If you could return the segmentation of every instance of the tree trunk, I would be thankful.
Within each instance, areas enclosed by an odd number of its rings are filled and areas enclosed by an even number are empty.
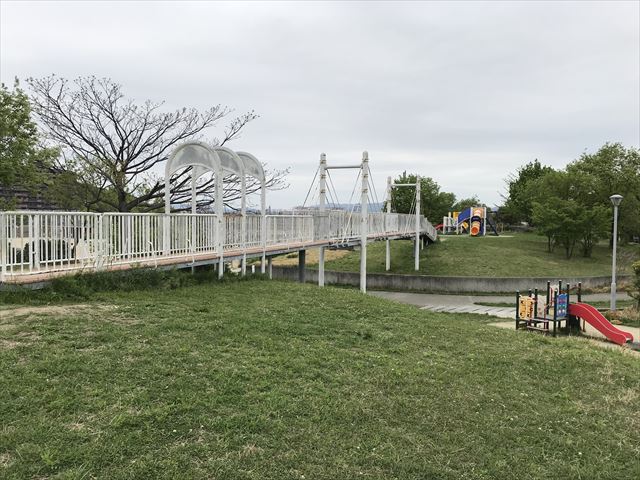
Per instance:
[[[121,212],[129,212],[128,206],[128,202],[126,200],[126,194],[123,190],[119,190],[118,193],[118,211]]]

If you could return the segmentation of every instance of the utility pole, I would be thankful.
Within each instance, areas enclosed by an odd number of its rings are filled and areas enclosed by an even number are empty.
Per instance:
[[[617,249],[617,230],[618,208],[623,198],[621,195],[615,194],[609,197],[614,207],[613,241],[612,264],[612,273],[611,294],[610,309],[613,313],[616,309],[616,293],[617,288],[616,283],[616,271]]]
[[[418,174],[416,177],[416,211],[415,226],[416,230],[415,237],[415,247],[414,256],[415,270],[419,272],[420,264],[419,266],[420,261],[419,257],[420,253],[420,225],[421,221],[420,217],[421,205],[421,190],[420,177]]]

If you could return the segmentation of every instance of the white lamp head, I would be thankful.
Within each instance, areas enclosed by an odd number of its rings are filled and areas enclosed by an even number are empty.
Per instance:
[[[614,194],[609,197],[611,201],[614,206],[619,206],[623,198],[623,196],[618,194]]]

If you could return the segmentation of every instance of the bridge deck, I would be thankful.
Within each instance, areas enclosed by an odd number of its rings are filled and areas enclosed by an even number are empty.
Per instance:
[[[233,259],[273,256],[304,249],[321,247],[336,248],[359,245],[361,241],[361,229],[365,227],[368,241],[416,237],[415,216],[410,215],[378,213],[368,214],[365,226],[358,215],[348,215],[344,212],[329,212],[324,215],[249,215],[245,216],[227,215],[219,223],[216,215],[202,214],[97,214],[74,212],[1,212],[0,217],[0,282],[7,284],[18,284],[43,282],[61,276],[90,271],[127,269],[142,266],[158,267],[200,265]],[[422,217],[420,233],[435,241],[437,233],[429,222]]]

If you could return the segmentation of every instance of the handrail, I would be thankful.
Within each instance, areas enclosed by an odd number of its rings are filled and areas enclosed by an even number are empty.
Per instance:
[[[217,238],[217,215],[213,213],[158,213],[34,211],[0,211],[0,282],[13,275],[24,275],[64,270],[99,269],[114,265],[150,263],[157,265],[161,259],[189,259],[193,262],[200,255],[221,256],[224,251],[238,251],[243,255],[259,246],[265,251],[313,245],[336,245],[360,242],[360,221],[352,221],[346,211],[329,210],[319,215],[306,213],[282,214],[248,214],[244,217],[236,215],[224,215],[220,244]],[[374,212],[368,214],[368,239],[415,236],[415,215]],[[420,222],[420,231],[434,240],[438,232],[424,216]]]

